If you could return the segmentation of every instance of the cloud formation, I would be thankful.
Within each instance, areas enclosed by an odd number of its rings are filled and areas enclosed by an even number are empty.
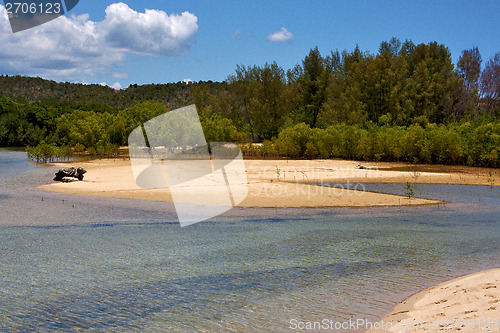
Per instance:
[[[244,34],[243,30],[239,29],[237,29],[231,34],[231,38],[237,40],[241,40],[248,41],[253,40],[256,38],[253,36],[244,35]]]
[[[92,22],[87,14],[68,17],[64,16],[36,28],[13,34],[10,27],[7,14],[4,7],[0,4],[0,72],[6,74],[23,74],[33,76],[39,76],[58,80],[83,81],[87,77],[105,73],[118,78],[125,78],[126,74],[116,71],[116,67],[124,64],[127,53],[158,57],[187,54],[189,50],[189,42],[198,30],[197,18],[194,14],[187,12],[169,15],[161,10],[147,10],[143,13],[136,12],[123,3],[115,3],[107,7],[104,21]]]
[[[121,84],[118,82],[113,83],[115,84],[110,85],[105,82],[101,82],[100,85],[103,86],[107,86],[112,88],[116,90],[121,90],[123,88]]]
[[[189,51],[189,39],[198,31],[197,18],[194,14],[187,12],[177,15],[173,14],[169,15],[163,11],[146,9],[144,14],[137,12],[129,8],[127,4],[121,3],[118,3],[107,6],[105,19],[98,24],[98,30],[102,35],[103,40],[105,44],[113,48],[137,54],[155,56],[165,56],[185,54]]]
[[[284,27],[283,26],[280,30],[270,34],[267,37],[270,41],[278,43],[284,43],[289,41],[293,39],[294,35]]]
[[[237,39],[243,32],[241,29],[237,29],[231,34],[231,38],[233,39]]]

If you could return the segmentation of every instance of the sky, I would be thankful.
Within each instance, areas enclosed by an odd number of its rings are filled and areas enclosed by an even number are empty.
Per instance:
[[[360,0],[343,1],[333,0],[245,0],[146,0],[136,1],[80,0],[77,6],[67,14],[43,25],[17,33],[12,32],[4,6],[0,4],[0,74],[9,75],[37,76],[61,82],[107,84],[118,89],[134,84],[166,83],[184,81],[222,81],[235,72],[236,65],[261,65],[275,61],[286,70],[301,62],[311,49],[317,46],[324,57],[335,49],[352,51],[357,44],[364,51],[376,54],[381,42],[396,37],[403,41],[410,39],[416,44],[436,41],[448,47],[455,64],[463,50],[477,46],[483,58],[483,65],[500,50],[500,1],[494,0],[420,0],[416,1]]]

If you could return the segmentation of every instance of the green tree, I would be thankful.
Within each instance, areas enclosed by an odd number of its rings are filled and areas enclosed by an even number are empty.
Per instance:
[[[259,139],[269,139],[277,135],[284,122],[284,117],[288,110],[289,105],[288,93],[286,83],[285,71],[274,62],[256,70],[256,79],[254,97],[252,100],[252,113],[256,115],[255,124]]]
[[[380,53],[374,59],[370,59],[367,68],[365,96],[367,108],[367,113],[368,119],[377,122],[380,116],[388,114],[391,115],[391,119],[396,119],[400,109],[398,100],[404,88],[404,78],[406,75],[406,63],[404,59],[398,56],[399,50],[401,43],[395,37],[389,42],[383,42],[380,47]]]
[[[255,89],[257,74],[256,76],[257,67],[249,67],[247,68],[241,65],[237,65],[236,73],[228,77],[228,88],[231,98],[230,106],[231,105],[231,119],[237,123],[241,123],[248,127],[248,130],[251,136],[251,140],[255,141],[257,137],[255,129],[255,123],[258,117],[253,113],[254,109],[252,106],[252,101]]]
[[[226,118],[222,118],[217,114],[212,114],[210,118],[202,118],[202,125],[205,137],[208,142],[241,142],[245,139],[238,132],[236,128],[232,123],[232,121]]]
[[[309,54],[305,57],[302,64],[303,68],[303,74],[299,81],[299,83],[303,100],[302,103],[303,112],[305,113],[305,120],[312,128],[316,127],[319,115],[326,100],[327,94],[326,94],[330,80],[330,71],[327,67],[327,63],[320,53],[317,46],[315,48],[310,50]]]
[[[370,56],[364,53],[363,54],[357,45],[353,52],[349,53],[345,50],[342,54],[341,59],[339,59],[339,52],[332,53],[332,58],[333,81],[328,88],[327,93],[327,100],[325,104],[323,116],[329,124],[336,123],[356,124],[364,122],[367,118],[366,90],[367,80],[367,72]]]
[[[479,80],[481,72],[481,66],[482,60],[481,56],[477,47],[473,47],[472,49],[464,50],[461,55],[457,63],[457,72],[460,78],[464,79],[464,84],[468,92],[470,92],[477,95],[479,90]]]
[[[389,42],[385,41],[383,41],[380,45],[379,49],[379,53],[380,55],[385,54],[390,54],[392,58],[393,57],[397,57],[399,54],[401,50],[402,43],[401,42],[398,38],[394,37],[393,36]]]
[[[453,95],[455,92],[452,88],[453,83],[456,82],[457,75],[453,70],[453,65],[451,61],[451,54],[445,46],[436,42],[432,42],[427,45],[423,44],[416,46],[410,54],[406,56],[408,64],[409,76],[405,90],[402,95],[403,101],[403,108],[409,119],[420,117],[425,117],[431,122],[441,123],[445,121],[447,116],[454,112],[450,109],[456,106],[456,103],[450,103],[446,101],[455,101],[458,97]]]
[[[294,99],[288,88],[284,70],[275,63],[270,64],[266,64],[262,67],[255,66],[246,68],[242,66],[237,67],[236,74],[229,77],[229,89],[231,93],[232,99],[229,106],[233,110],[231,119],[236,123],[244,123],[249,129],[253,141],[259,141],[272,138],[278,134],[279,129],[283,127],[287,113],[293,106],[292,105]]]
[[[141,102],[136,104],[130,109],[129,114],[135,126],[137,126],[146,122],[151,119],[168,112],[169,110],[164,104],[157,102],[147,101],[149,102]]]
[[[481,75],[481,79],[480,84],[481,93],[486,100],[487,111],[492,114],[498,117],[500,114],[500,52],[495,54],[486,64],[485,68]]]

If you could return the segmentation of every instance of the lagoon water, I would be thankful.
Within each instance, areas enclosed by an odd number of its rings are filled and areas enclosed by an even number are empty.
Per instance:
[[[489,206],[494,206],[499,204],[500,194],[500,188],[493,186],[460,185],[456,184],[423,184],[413,183],[414,197],[423,198],[448,202],[456,202],[472,204],[477,204]],[[318,185],[333,187],[341,189],[353,189],[371,192],[392,194],[404,196],[406,191],[403,183],[334,183],[315,183]]]
[[[50,180],[55,168],[36,166],[28,162],[23,154],[0,150],[0,331],[55,331],[220,332],[293,331],[294,323],[327,320],[340,323],[353,319],[378,320],[398,302],[423,288],[460,275],[500,265],[500,202],[498,190],[486,186],[453,188],[449,195],[458,203],[410,208],[322,209],[235,209],[224,215],[206,222],[182,228],[177,223],[171,206],[165,203],[66,195],[41,191],[35,187]],[[450,188],[434,185],[433,193],[446,196]],[[335,332],[363,332],[364,326],[349,330],[331,330]],[[470,190],[477,197],[487,198],[478,202],[470,199]]]

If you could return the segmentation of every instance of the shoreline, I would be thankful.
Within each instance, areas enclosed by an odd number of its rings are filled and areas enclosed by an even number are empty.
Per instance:
[[[412,166],[401,163],[379,162],[365,164],[370,169],[358,169],[358,161],[332,160],[244,160],[249,194],[237,207],[285,208],[303,208],[400,206],[430,205],[442,203],[442,201],[412,198],[400,196],[310,184],[319,182],[344,183],[431,183],[477,185],[490,185],[489,180],[498,178],[498,170],[493,170],[494,174],[491,178],[487,173],[489,169],[478,169],[463,167],[454,167],[450,173],[442,166]],[[136,185],[129,159],[103,159],[79,162],[49,164],[50,166],[63,167],[76,166],[85,168],[87,172],[83,181],[67,183],[53,183],[40,186],[43,190],[68,194],[173,202],[172,195],[168,188],[156,189],[143,189]],[[187,198],[195,193],[203,200],[203,195],[209,195],[214,189],[208,187],[192,188],[184,194]],[[419,168],[436,169],[433,171],[419,171]],[[404,167],[411,171],[403,171]]]
[[[443,332],[447,331],[458,332],[500,332],[500,268],[493,268],[462,276],[441,283],[433,287],[422,290],[404,300],[393,308],[394,309],[371,328],[364,333],[411,332]]]

